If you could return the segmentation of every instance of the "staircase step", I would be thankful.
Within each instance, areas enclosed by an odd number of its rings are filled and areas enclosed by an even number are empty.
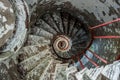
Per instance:
[[[46,57],[42,59],[41,60],[39,64],[38,62],[38,65],[29,72],[28,73],[26,76],[26,80],[39,80],[39,78],[43,73],[46,68],[50,63],[51,61],[51,57],[49,56],[47,57]]]
[[[107,65],[104,67],[103,66],[101,67],[92,68],[89,70],[86,68],[75,74],[77,79],[80,80],[120,80],[120,75],[119,77],[120,73],[120,61],[117,61],[111,64]]]
[[[76,19],[75,18],[71,18],[69,21],[69,36],[72,36],[72,32],[73,33],[76,22]]]
[[[39,27],[38,27],[34,26],[36,27],[31,28],[31,34],[34,35],[42,37],[45,37],[47,39],[52,39],[53,38],[53,34],[51,34],[51,33],[46,31],[43,29]]]
[[[62,22],[61,15],[58,11],[58,13],[54,12],[52,15],[52,17],[58,28],[61,33],[64,33]]]
[[[23,48],[19,50],[18,54],[19,54],[18,58],[18,62],[20,62],[26,59],[39,53],[42,51],[46,50],[44,49],[48,49],[50,48],[46,45],[41,46],[39,45],[35,45],[33,46],[29,46],[23,47]]]
[[[105,66],[105,67],[101,73],[103,75],[109,79],[112,80],[120,80],[120,62],[116,64],[115,63]]]
[[[77,33],[78,29],[74,28],[72,34],[72,35],[73,38],[78,37],[76,36],[80,33]]]
[[[67,80],[67,76],[65,71],[68,67],[68,64],[58,64],[56,65],[55,76],[55,80]]]
[[[48,49],[44,50],[40,52],[38,53],[40,54],[37,54],[23,61],[18,65],[23,66],[23,69],[27,71],[27,72],[31,70],[39,64],[40,64],[41,61],[45,58],[50,55],[50,53]]]
[[[89,77],[89,79],[93,80],[97,80],[98,77],[101,73],[104,68],[105,67],[99,67],[101,68],[96,68],[92,70],[87,72],[85,75]]]
[[[75,74],[78,72],[76,67],[74,66],[70,67],[66,69],[67,80],[77,80]]]
[[[75,75],[77,79],[78,80],[83,80],[84,73],[85,74],[90,70],[87,68],[85,68],[79,72],[78,71]]]
[[[83,75],[83,79],[81,80],[93,80],[89,77],[88,76],[86,73]]]
[[[52,17],[50,14],[44,14],[46,15],[42,16],[42,21],[43,19],[45,23],[49,25],[53,30],[54,28],[54,32],[55,30],[58,34],[59,30]]]
[[[40,19],[39,20],[36,24],[36,26],[43,29],[48,32],[52,34],[56,34],[56,31],[48,24],[44,21],[45,20]],[[54,23],[54,25],[55,25],[55,24]]]
[[[69,33],[69,28],[68,30],[69,26],[69,16],[71,16],[67,13],[61,12],[61,17],[63,26],[64,32],[65,34]]]
[[[51,60],[50,64],[48,66],[41,77],[40,76],[40,80],[54,80],[55,74],[55,70],[56,64],[61,63],[61,61],[53,60]]]
[[[97,80],[111,80],[109,79],[103,75],[101,73],[97,78]],[[119,80],[119,79],[118,78],[118,80]]]
[[[43,45],[41,44],[46,45],[50,44],[50,40],[48,40],[43,37],[38,36],[34,35],[29,35],[28,38],[26,46],[35,45]]]

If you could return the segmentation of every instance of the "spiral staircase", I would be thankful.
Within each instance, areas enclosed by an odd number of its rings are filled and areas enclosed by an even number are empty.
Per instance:
[[[75,0],[77,1],[69,0],[33,0],[1,0],[0,3],[0,36],[1,34],[0,41],[0,80],[120,80],[120,60],[119,62],[120,56],[119,52],[120,40],[120,22],[119,24],[120,18],[120,1],[116,0],[108,0],[110,1],[104,0]]]

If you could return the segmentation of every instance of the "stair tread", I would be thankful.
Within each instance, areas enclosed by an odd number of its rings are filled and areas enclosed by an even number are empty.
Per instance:
[[[119,78],[120,72],[120,63],[116,64],[115,66],[114,62],[112,65],[105,66],[105,67],[101,73],[103,75],[109,79],[112,80],[118,80],[120,77]]]
[[[19,50],[18,55],[19,53],[18,58],[19,62],[20,62],[32,56],[33,56],[46,49],[48,49],[50,48],[46,45],[40,45],[42,46],[38,45],[31,45],[33,46],[29,46],[23,47],[23,48]]]
[[[66,35],[68,33],[69,23],[69,15],[70,14],[61,12],[61,17],[63,26],[64,32]]]
[[[77,79],[78,80],[83,80],[83,75],[90,70],[88,68],[84,68],[84,69],[76,73],[75,75]]]
[[[66,80],[67,78],[66,72],[65,71],[67,67],[68,69],[68,64],[58,64],[56,65],[55,76],[55,80]]]
[[[42,20],[44,20],[44,22],[48,24],[53,30],[54,28],[54,31],[59,32],[59,30],[53,19],[50,14],[46,14],[42,16]]]
[[[61,61],[54,60],[52,59],[50,63],[46,69],[43,74],[40,78],[40,80],[54,80],[55,74],[55,70],[56,64],[61,63]]]
[[[101,68],[96,68],[91,71],[86,73],[87,76],[92,80],[97,80],[98,77],[101,73],[104,68],[105,67],[99,67]]]
[[[78,72],[76,67],[74,66],[70,67],[66,69],[67,80],[77,80],[75,76],[76,73]]]
[[[28,73],[26,76],[27,80],[39,80],[39,78],[43,73],[44,71],[51,61],[51,57],[48,56],[48,57],[43,58],[39,64],[34,68],[30,71]]]
[[[34,35],[28,35],[28,38],[26,46],[31,45],[40,45],[44,44],[45,45],[50,44],[50,40],[48,38],[48,40],[44,37],[42,37]]]
[[[90,69],[91,70],[84,71],[85,69],[82,70],[76,74],[77,79],[80,80],[99,80],[97,79],[101,80],[105,79],[106,80],[118,80],[119,79],[120,69],[120,62],[118,61],[117,61],[113,63],[105,66],[106,67],[101,66],[103,67],[98,67]],[[79,74],[81,73],[85,73],[83,75]]]
[[[50,34],[52,33],[46,31],[43,29],[39,27],[34,26],[36,27],[32,28],[31,29],[31,34],[34,35],[44,37],[47,39],[52,39],[53,35],[54,34]]]
[[[42,19],[38,19],[40,20],[36,23],[38,27],[39,27],[52,34],[56,34],[56,31],[48,24],[43,20]]]
[[[69,36],[71,36],[74,30],[74,27],[76,22],[75,18],[71,18],[69,24]]]
[[[62,21],[60,13],[55,13],[55,11],[52,15],[53,19],[58,27],[60,32],[63,33],[64,32],[63,28]]]
[[[45,50],[38,53],[40,54],[37,54],[29,58],[28,58],[20,63],[21,67],[23,64],[23,69],[27,71],[31,70],[32,69],[39,64],[41,60],[50,55],[50,53],[48,49]]]

